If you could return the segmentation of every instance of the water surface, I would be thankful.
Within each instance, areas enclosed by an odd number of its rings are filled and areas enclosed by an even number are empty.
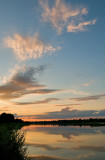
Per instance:
[[[26,135],[25,145],[28,147],[29,152],[29,156],[30,156],[32,160],[100,160],[105,160],[105,127],[87,127],[67,126],[43,126],[29,125],[31,126],[23,127],[22,130],[27,130]]]

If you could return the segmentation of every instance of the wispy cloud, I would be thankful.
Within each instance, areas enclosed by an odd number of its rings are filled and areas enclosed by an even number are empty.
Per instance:
[[[64,107],[71,106],[69,107],[73,106],[81,105],[79,104],[65,104],[61,105],[63,104],[59,104],[55,106],[66,106]]]
[[[45,44],[43,40],[40,39],[38,34],[34,35],[36,36],[30,37],[32,36],[27,36],[23,37],[22,35],[18,34],[14,34],[13,38],[12,36],[11,38],[10,36],[5,38],[4,41],[5,46],[12,49],[14,54],[15,54],[16,58],[22,61],[26,61],[25,60],[34,58],[35,59],[42,57],[44,54],[48,53],[50,54],[54,52],[59,49],[61,48],[59,47],[56,48],[54,47],[50,44]]]
[[[10,110],[4,109],[0,109],[0,112],[6,112]]]
[[[83,86],[87,87],[91,85],[94,81],[93,80],[87,83],[84,83]]]
[[[69,90],[67,91],[73,94],[80,95],[89,95],[91,93],[83,91],[79,91],[74,89],[75,90]]]
[[[48,89],[47,90],[46,85],[43,85],[39,84],[39,82],[38,75],[42,74],[46,68],[46,65],[41,65],[35,68],[36,67],[28,67],[24,66],[23,68],[19,69],[16,70],[8,80],[6,83],[0,86],[0,99],[10,100],[11,99],[19,98],[25,95],[30,94],[46,94],[60,92],[64,90],[56,89]]]
[[[55,156],[50,157],[52,156],[32,156],[28,157],[32,159],[30,160],[37,160],[35,159],[40,160],[68,160],[68,158],[54,157]],[[96,155],[93,153],[88,153],[86,154],[82,154],[75,156],[75,159],[77,160],[88,159],[86,158],[90,159],[88,158],[94,158],[92,157]],[[69,157],[71,158],[69,159],[74,160],[74,157],[72,156]]]
[[[58,33],[61,33],[66,27],[68,33],[69,32],[84,31],[87,29],[83,28],[89,25],[92,25],[96,23],[96,21],[95,19],[90,21],[83,21],[83,20],[82,16],[86,15],[88,12],[88,11],[85,7],[79,6],[80,7],[75,7],[70,4],[66,4],[63,0],[57,0],[53,1],[55,2],[53,6],[51,7],[49,6],[48,1],[44,1],[40,0],[40,4],[43,10],[42,13],[42,17],[45,22],[50,22],[54,28],[56,28]]]
[[[101,95],[96,95],[84,97],[74,98],[69,98],[69,100],[82,101],[87,101],[94,100],[98,100],[104,98],[105,98],[105,94],[99,94]]]
[[[47,144],[43,144],[31,143],[25,143],[26,146],[39,147],[43,148],[44,150],[48,150],[52,151],[62,149],[61,147],[52,146]]]
[[[73,32],[82,31],[82,32],[87,30],[87,26],[90,25],[94,25],[96,23],[96,19],[95,19],[91,21],[87,21],[81,22],[77,24],[76,23],[75,21],[70,22],[67,27],[67,31],[69,32]]]
[[[92,158],[96,155],[93,153],[88,153],[86,154],[81,154],[76,156],[76,158],[77,160],[88,159]]]
[[[25,105],[38,104],[48,104],[46,103],[57,101],[61,99],[55,98],[46,98],[48,99],[44,99],[40,101],[28,102],[13,102],[13,104],[18,105]]]
[[[84,146],[77,146],[70,149],[77,149],[78,150],[79,149],[84,150],[88,150],[101,152],[105,152],[105,147],[103,146],[98,146],[100,145],[93,146],[88,145]]]
[[[59,157],[51,156],[45,156],[41,155],[43,156],[32,156],[28,158],[31,158],[31,160],[37,160],[35,159],[40,160],[67,160],[69,159]]]

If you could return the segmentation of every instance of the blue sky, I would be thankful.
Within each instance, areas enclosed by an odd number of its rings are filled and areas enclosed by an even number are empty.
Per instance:
[[[42,117],[48,117],[42,115],[48,114],[50,120],[50,116],[56,118],[59,113],[61,118],[68,118],[66,111],[72,111],[71,116],[69,112],[69,118],[75,117],[86,113],[82,111],[89,111],[89,116],[103,116],[105,105],[105,74],[104,76],[105,65],[104,61],[105,57],[105,44],[104,46],[105,38],[105,30],[104,32],[105,24],[105,0],[97,0],[93,1],[89,0],[53,0],[55,1],[47,0],[20,0],[16,1],[12,0],[7,1],[5,0],[1,0],[0,11],[0,84],[0,112],[7,112],[17,114],[17,116],[32,117],[32,119]],[[63,109],[63,115],[61,114]],[[75,110],[77,114],[74,114]]]

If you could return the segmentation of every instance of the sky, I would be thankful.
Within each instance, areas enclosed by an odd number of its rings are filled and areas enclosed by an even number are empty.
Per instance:
[[[36,120],[65,119],[91,117],[105,117],[105,84],[104,86],[105,78],[105,30],[105,0],[97,0],[93,1],[89,0],[17,0],[0,0],[0,114],[4,112],[11,113],[20,118],[31,121]]]

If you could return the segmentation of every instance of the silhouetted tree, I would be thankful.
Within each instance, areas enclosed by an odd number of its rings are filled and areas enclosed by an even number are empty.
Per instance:
[[[14,115],[10,114],[2,113],[0,116],[0,122],[12,122],[16,119],[14,119]]]
[[[5,113],[2,113],[0,116],[0,121],[1,123],[4,122],[2,123],[7,122],[5,123],[12,122],[20,123],[24,122],[20,119],[16,119],[15,120],[14,115]]]

